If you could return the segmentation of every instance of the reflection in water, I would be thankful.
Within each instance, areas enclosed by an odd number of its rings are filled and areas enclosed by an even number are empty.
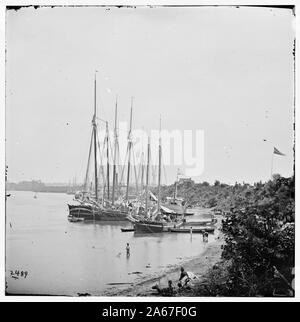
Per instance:
[[[37,199],[32,199],[32,192],[13,192],[7,203],[6,224],[6,273],[7,289],[8,293],[33,294],[75,295],[79,293],[100,294],[106,289],[110,287],[109,283],[131,283],[141,278],[145,278],[150,275],[160,273],[170,265],[176,264],[179,258],[186,258],[197,255],[203,251],[204,247],[201,234],[178,234],[174,233],[154,234],[137,234],[133,232],[121,232],[121,227],[131,227],[131,223],[127,222],[118,223],[114,222],[108,223],[93,222],[71,223],[67,221],[67,202],[71,202],[73,196],[62,194],[41,193]],[[26,279],[15,279],[10,277],[10,270],[28,271]],[[126,255],[126,243],[130,244],[130,256]],[[193,218],[204,218],[205,214],[194,215]],[[141,274],[131,274],[135,272],[141,272]]]

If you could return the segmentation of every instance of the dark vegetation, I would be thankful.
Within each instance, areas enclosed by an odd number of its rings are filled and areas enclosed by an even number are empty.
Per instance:
[[[188,204],[192,206],[198,206],[202,207],[209,208],[215,207],[223,211],[229,210],[234,204],[236,202],[235,197],[238,195],[247,198],[250,194],[253,189],[258,186],[262,186],[262,183],[258,183],[253,186],[244,182],[243,184],[237,183],[234,185],[229,185],[216,180],[214,184],[210,186],[209,182],[195,183],[191,180],[187,180],[177,185],[177,196],[183,198],[188,201]],[[169,186],[163,186],[161,190],[161,195],[163,199],[169,196],[173,196],[175,187],[173,184]],[[156,193],[156,190],[153,191]]]
[[[178,195],[187,198],[192,205],[218,208],[224,211],[221,230],[224,236],[224,241],[221,261],[213,267],[203,281],[194,292],[196,296],[295,296],[291,285],[294,278],[293,271],[295,260],[295,184],[294,177],[284,178],[279,175],[274,175],[272,180],[265,183],[257,183],[253,185],[245,184],[237,184],[229,186],[216,181],[213,186],[207,183],[195,184],[188,182],[178,187]],[[173,186],[163,188],[163,195],[172,195]]]

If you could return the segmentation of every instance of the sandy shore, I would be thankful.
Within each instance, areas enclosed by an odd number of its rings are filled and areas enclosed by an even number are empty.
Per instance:
[[[183,266],[186,271],[190,271],[197,275],[198,279],[196,283],[201,283],[205,275],[208,271],[215,264],[220,260],[222,251],[221,246],[223,242],[221,235],[218,231],[214,236],[214,240],[207,244],[203,252],[196,257],[183,262],[177,264],[170,267],[159,275],[154,276],[130,286],[126,287],[125,289],[115,288],[107,290],[100,295],[103,296],[150,296],[157,296],[156,292],[151,287],[158,283],[161,287],[166,287],[168,280],[172,280],[174,285],[176,285],[180,274],[180,267]]]

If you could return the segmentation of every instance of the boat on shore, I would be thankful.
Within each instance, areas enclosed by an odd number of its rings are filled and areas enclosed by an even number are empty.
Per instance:
[[[173,233],[202,233],[207,232],[211,233],[214,232],[215,228],[216,227],[208,226],[206,227],[204,226],[200,228],[191,228],[193,229],[187,228],[170,228],[169,231]]]
[[[208,220],[204,219],[206,220],[192,221],[185,221],[184,226],[194,226],[192,227],[196,226],[199,227],[199,226],[203,227],[201,226],[211,226],[216,225],[217,221],[213,218]]]
[[[184,217],[191,216],[195,215],[194,214],[193,212],[185,212],[184,215]]]
[[[134,224],[135,230],[135,231],[147,233],[156,233],[167,232],[171,230],[169,229],[178,229],[183,225],[183,221],[175,222],[158,221],[152,220],[140,220]]]

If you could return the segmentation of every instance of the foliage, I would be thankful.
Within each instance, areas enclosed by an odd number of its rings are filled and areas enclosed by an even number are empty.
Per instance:
[[[294,227],[295,211],[294,213],[295,201],[294,178],[283,178],[277,175],[273,180],[266,183],[257,185],[253,188],[236,195],[231,212],[227,214],[222,224],[222,230],[225,236],[225,242],[222,257],[231,261],[231,265],[229,269],[229,277],[227,283],[233,296],[271,296],[277,293],[284,295],[291,295],[289,285],[292,279],[291,270],[294,266]],[[277,272],[280,272],[284,278],[279,277]]]
[[[205,283],[199,286],[198,295],[209,296],[274,296],[278,295],[285,296],[293,295],[290,285],[293,278],[290,270],[294,267],[295,241],[295,186],[294,177],[284,178],[279,175],[274,175],[272,180],[265,183],[259,182],[252,185],[246,183],[231,185],[224,184],[216,180],[214,184],[210,186],[207,182],[199,183],[183,183],[177,186],[178,196],[186,198],[191,206],[213,207],[226,213],[222,223],[222,230],[225,241],[222,254],[222,266],[211,271]],[[162,187],[162,197],[170,196],[174,194],[175,185]]]
[[[229,210],[232,205],[236,195],[246,193],[250,189],[255,187],[248,184],[241,185],[237,184],[233,186],[224,183],[220,183],[217,179],[214,184],[210,186],[209,182],[195,183],[192,181],[188,181],[181,183],[177,185],[177,196],[180,197],[185,198],[191,206],[198,206],[202,207],[207,208],[215,207],[224,210]],[[169,196],[173,196],[175,189],[175,184],[167,186],[161,186],[161,195],[163,199]],[[155,186],[152,190],[156,195],[157,189]]]
[[[196,286],[194,293],[195,296],[231,296],[231,292],[230,285],[228,285],[229,272],[228,270],[230,266],[230,261],[223,260],[219,263],[211,268],[203,278],[202,282]]]

